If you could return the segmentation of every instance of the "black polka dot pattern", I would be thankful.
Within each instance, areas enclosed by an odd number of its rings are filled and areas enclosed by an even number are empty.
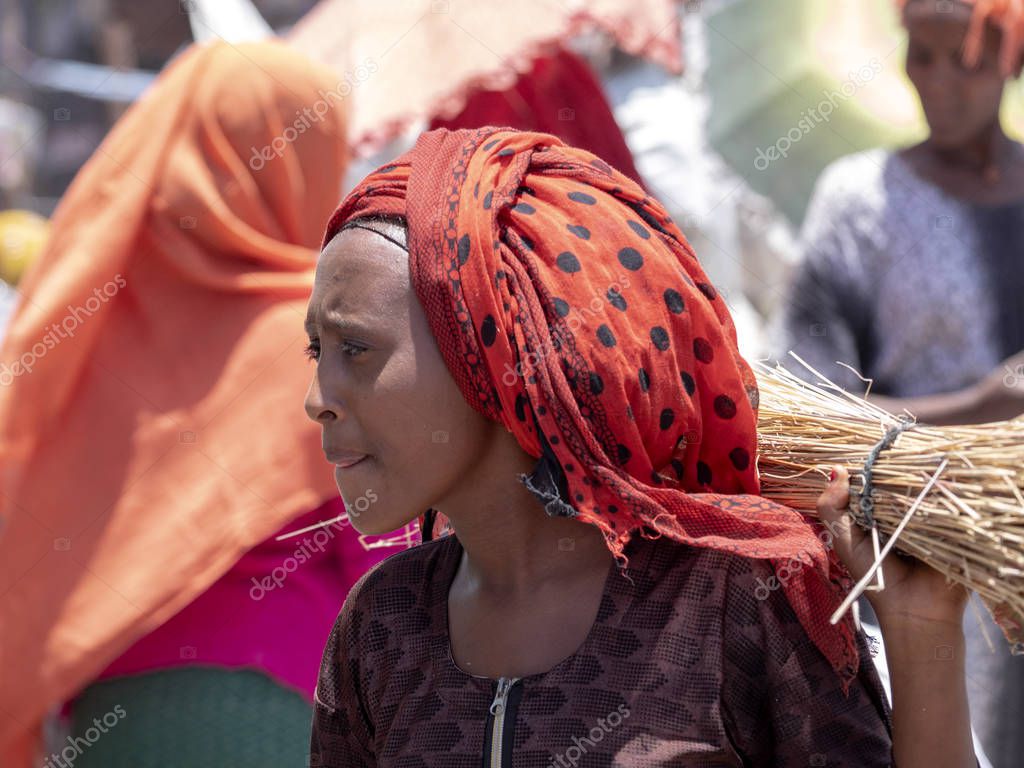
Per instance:
[[[668,332],[662,326],[657,326],[651,329],[650,334],[651,341],[657,349],[664,352],[668,350],[670,346],[670,341]]]
[[[729,457],[731,462],[738,471],[744,471],[750,466],[750,453],[744,448],[738,447],[729,452]]]
[[[681,380],[688,396],[692,396],[696,390],[695,382],[691,374],[683,371],[681,373]]]
[[[574,191],[569,193],[568,194],[568,198],[572,201],[587,205],[596,205],[596,198],[586,192]]]
[[[714,301],[717,297],[717,292],[713,286],[705,282],[697,282],[696,286],[708,299]]]
[[[495,319],[492,314],[488,314],[485,319],[481,327],[481,338],[485,346],[488,347],[492,346],[496,338],[497,331]]]
[[[632,455],[628,448],[624,445],[620,443],[617,447],[617,454],[618,462],[621,466],[625,464],[631,459]]]
[[[685,304],[683,299],[679,292],[671,288],[667,288],[664,293],[663,296],[667,309],[674,314],[681,314],[685,308]]]
[[[591,236],[590,230],[586,227],[581,225],[567,225],[567,230],[579,238],[585,240],[589,240]]]
[[[606,296],[607,300],[612,306],[621,311],[626,311],[628,305],[622,295],[615,287],[608,289]]]
[[[643,267],[643,259],[640,253],[635,249],[627,247],[622,249],[618,253],[618,259],[622,266],[631,271],[637,271]]]
[[[714,351],[712,346],[708,340],[701,337],[696,337],[693,342],[693,347],[694,355],[698,361],[707,364],[712,363],[714,358]]]
[[[650,234],[649,231],[636,221],[628,220],[627,224],[637,235],[646,240],[650,238]]]
[[[697,463],[697,479],[699,484],[704,485],[711,485],[713,481],[712,471],[708,464],[700,460]]]
[[[736,414],[736,406],[733,400],[726,395],[718,395],[714,401],[714,411],[721,419],[732,419]]]
[[[519,421],[526,422],[526,413],[527,399],[524,393],[520,393],[516,395],[515,406],[515,413]]]
[[[575,273],[580,271],[581,267],[577,257],[572,253],[567,251],[560,253],[556,260],[558,266],[564,273]]]
[[[471,242],[468,235],[463,235],[458,242],[458,258],[460,266],[465,265],[468,260],[471,249]]]
[[[616,340],[612,332],[607,325],[603,324],[597,330],[597,337],[603,345],[610,348],[616,346]]]
[[[650,385],[650,381],[649,376],[647,372],[644,368],[640,368],[638,372],[638,378],[642,392],[648,392]]]

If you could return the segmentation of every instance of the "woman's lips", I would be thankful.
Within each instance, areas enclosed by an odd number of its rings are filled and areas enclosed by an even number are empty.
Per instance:
[[[349,454],[343,455],[334,455],[328,454],[327,457],[329,461],[337,467],[342,469],[346,469],[356,465],[365,459],[368,455],[353,455]]]

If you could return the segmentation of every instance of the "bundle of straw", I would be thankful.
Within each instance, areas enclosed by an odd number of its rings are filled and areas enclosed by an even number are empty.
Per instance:
[[[1024,419],[982,425],[939,427],[904,422],[871,403],[836,386],[798,359],[820,381],[812,386],[781,367],[755,364],[760,390],[758,463],[764,496],[813,516],[833,464],[845,465],[851,476],[850,515],[866,528],[872,519],[883,542],[896,535],[895,549],[922,560],[951,579],[978,593],[1003,631],[1014,653],[1024,653]],[[866,463],[870,467],[872,504],[866,514],[860,502],[864,492]],[[877,460],[868,458],[887,434],[892,444],[877,450]]]

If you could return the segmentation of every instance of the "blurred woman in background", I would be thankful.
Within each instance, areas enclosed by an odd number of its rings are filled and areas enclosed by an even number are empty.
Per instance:
[[[19,287],[23,297],[0,353],[4,379],[0,394],[0,453],[3,475],[0,599],[5,684],[0,695],[0,763],[10,768],[69,763],[79,766],[304,765],[312,698],[323,641],[349,587],[381,555],[364,547],[344,521],[303,538],[275,542],[273,534],[345,514],[320,451],[317,429],[297,409],[309,375],[294,363],[303,353],[302,319],[324,221],[335,203],[347,158],[344,111],[336,77],[278,43],[219,44],[189,48],[118,123],[67,192],[53,220],[51,241]],[[70,698],[71,732],[41,749],[40,726],[47,715]]]
[[[871,399],[895,413],[906,409],[921,421],[940,424],[989,422],[1024,414],[1024,184],[1024,147],[1007,136],[999,120],[1005,84],[1020,74],[1024,35],[1024,5],[1007,1],[901,0],[902,21],[909,34],[906,71],[919,97],[929,129],[928,137],[917,145],[893,152],[877,149],[843,158],[826,169],[817,185],[802,231],[803,257],[781,317],[780,353],[792,350],[832,380],[853,391],[864,391],[865,383],[845,363],[872,381]],[[994,766],[1016,764],[1024,747],[1024,734],[1019,727],[1024,698],[1024,660],[1010,657],[996,627],[986,615],[981,628],[981,611],[968,612],[968,673],[975,726]],[[787,367],[806,375],[796,364]]]

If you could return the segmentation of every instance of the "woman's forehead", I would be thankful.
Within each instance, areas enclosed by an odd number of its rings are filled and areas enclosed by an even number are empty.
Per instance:
[[[954,23],[960,25],[968,25],[973,12],[973,6],[962,2],[947,0],[908,0],[904,8],[904,17],[909,22],[939,22]]]
[[[348,313],[394,311],[404,302],[410,289],[407,252],[375,232],[359,228],[343,230],[331,240],[321,253],[318,260],[312,300],[310,306],[311,313],[323,309]]]

